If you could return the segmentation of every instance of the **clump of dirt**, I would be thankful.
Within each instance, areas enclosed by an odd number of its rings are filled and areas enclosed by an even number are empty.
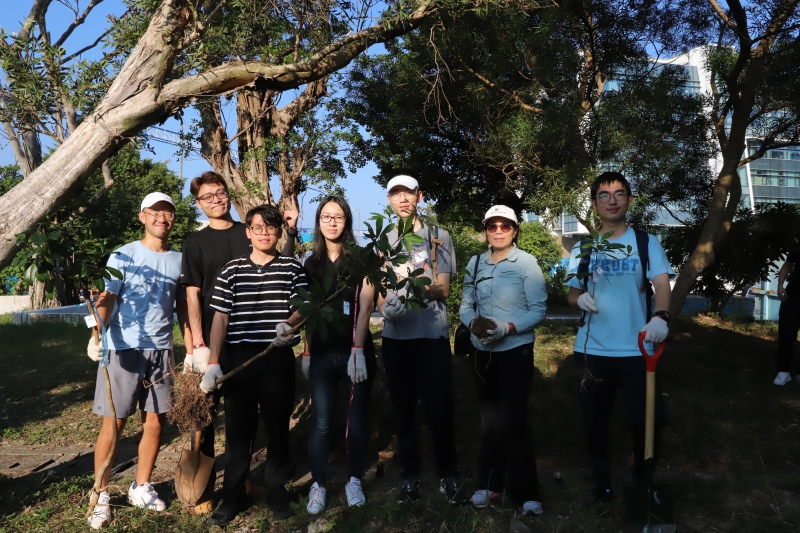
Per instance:
[[[198,388],[204,374],[191,370],[184,374],[175,373],[174,377],[175,385],[173,403],[167,417],[182,432],[200,431],[213,421],[211,410],[213,406],[213,397]]]
[[[478,338],[484,338],[488,336],[487,330],[491,330],[496,328],[495,322],[484,317],[480,316],[475,318],[472,324],[471,332]]]

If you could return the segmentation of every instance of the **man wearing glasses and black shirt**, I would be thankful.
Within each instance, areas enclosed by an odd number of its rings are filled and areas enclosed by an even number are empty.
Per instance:
[[[185,286],[189,317],[193,340],[192,347],[188,346],[184,369],[191,366],[200,373],[205,373],[209,357],[208,343],[214,311],[209,309],[217,276],[224,265],[233,259],[250,255],[251,244],[243,223],[234,221],[231,215],[231,204],[226,183],[220,175],[211,170],[192,180],[189,191],[195,199],[197,205],[209,219],[209,225],[187,237],[182,248],[181,285]],[[293,256],[298,216],[297,200],[293,197],[286,205],[283,216],[288,227],[287,232],[288,237],[283,246],[282,255]],[[210,457],[215,457],[213,422],[203,430],[201,452]],[[215,392],[215,408],[219,401],[220,393]],[[223,347],[222,360],[226,360]]]

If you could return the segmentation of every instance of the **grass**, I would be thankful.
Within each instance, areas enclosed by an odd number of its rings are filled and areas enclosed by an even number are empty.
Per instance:
[[[677,496],[677,520],[680,531],[779,532],[800,531],[800,391],[794,381],[782,388],[772,385],[776,329],[775,325],[698,316],[681,320],[659,366],[668,418],[657,481],[673,485]],[[83,353],[88,336],[85,328],[59,324],[11,326],[6,318],[0,318],[2,380],[0,384],[0,429],[5,444],[73,445],[95,441],[98,420],[90,413],[96,368]],[[545,323],[537,332],[534,386],[529,408],[546,514],[521,520],[536,532],[623,532],[624,504],[619,500],[596,512],[585,506],[592,485],[589,477],[572,355],[576,325],[568,323]],[[418,504],[401,506],[395,502],[399,467],[392,458],[391,408],[381,363],[371,399],[372,437],[368,466],[381,458],[387,474],[376,479],[369,475],[364,484],[368,502],[364,508],[349,510],[344,500],[344,438],[332,438],[327,515],[317,525],[317,531],[376,532],[505,532],[518,510],[506,504],[482,511],[443,503],[432,473],[431,445],[424,419],[420,416],[420,438],[423,451],[423,496]],[[0,478],[0,532],[59,531],[87,531],[83,517],[92,476],[61,478],[39,474],[18,479]],[[170,471],[155,470],[158,492],[171,500],[166,513],[144,513],[127,505],[122,495],[128,479],[115,480],[114,521],[106,531],[207,531],[203,518],[181,509],[171,490]],[[468,358],[453,358],[459,460],[465,479],[463,489],[468,496],[475,488],[468,474],[477,455],[479,418]],[[232,531],[304,531],[316,520],[305,512],[306,484],[300,483],[296,517],[279,524],[271,522],[269,510],[258,501],[228,528]],[[292,440],[298,478],[307,472],[308,387],[298,371],[297,411],[293,418]],[[629,482],[630,438],[616,412],[612,435],[614,485],[618,492]],[[340,390],[340,409],[331,434],[343,437],[345,390]],[[182,438],[173,430],[165,438],[179,444]],[[218,445],[224,445],[221,428],[225,417],[219,417]],[[130,436],[136,436],[137,424],[130,424]],[[257,444],[264,446],[263,434]]]

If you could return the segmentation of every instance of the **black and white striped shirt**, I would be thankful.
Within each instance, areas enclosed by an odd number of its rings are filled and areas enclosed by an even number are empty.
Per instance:
[[[295,310],[289,304],[289,299],[298,298],[297,287],[307,287],[307,279],[301,264],[294,258],[278,255],[274,260],[260,268],[252,262],[249,256],[241,257],[228,262],[221,270],[216,280],[210,309],[228,314],[227,342],[232,344],[241,343],[268,343],[274,341],[276,324],[287,320]],[[293,338],[292,345],[297,344],[301,339],[299,334]]]

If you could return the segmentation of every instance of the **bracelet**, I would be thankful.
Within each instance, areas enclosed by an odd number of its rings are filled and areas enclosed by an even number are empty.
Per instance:
[[[291,237],[296,237],[298,234],[298,230],[295,228],[287,228],[287,235]]]
[[[219,362],[208,362],[207,365],[219,365]]]
[[[300,355],[302,356],[305,357],[310,357],[310,353],[306,352],[304,352]]]
[[[363,350],[364,346],[359,346],[353,345],[352,348],[362,348]]]
[[[516,335],[517,331],[517,329],[515,323],[511,322],[508,322],[509,327],[509,331],[508,335],[510,336],[512,335]]]
[[[206,345],[201,343],[202,344],[197,344],[193,345],[194,350],[195,349],[199,348],[206,347]]]

